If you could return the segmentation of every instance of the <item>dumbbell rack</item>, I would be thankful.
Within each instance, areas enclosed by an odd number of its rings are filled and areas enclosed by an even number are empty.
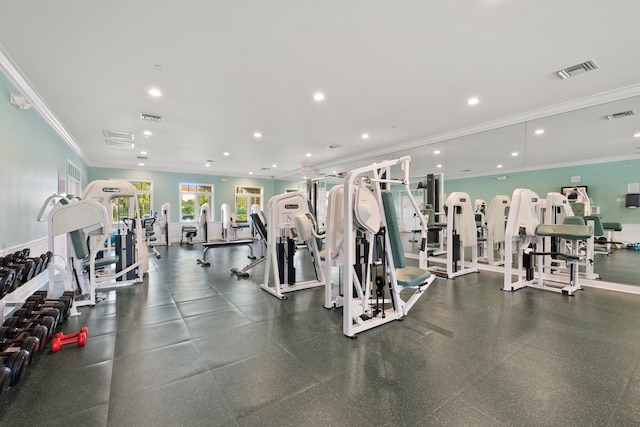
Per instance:
[[[52,284],[49,283],[50,276],[49,269],[56,269],[60,268],[51,261],[48,267],[39,274],[1,299],[0,300],[0,319],[2,322],[17,308],[23,304],[26,299],[36,291],[44,289],[49,284],[49,289],[53,288]],[[79,314],[74,304],[69,315],[74,316]],[[65,270],[53,272],[55,277],[66,274]]]

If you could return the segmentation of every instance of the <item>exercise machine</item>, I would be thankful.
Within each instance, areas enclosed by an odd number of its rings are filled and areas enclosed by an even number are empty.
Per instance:
[[[417,203],[409,190],[409,172],[410,156],[399,159],[389,160],[355,169],[348,173],[343,184],[334,187],[329,191],[325,253],[325,308],[343,307],[343,334],[353,338],[359,333],[404,317],[436,277],[426,270],[427,226]],[[419,267],[407,265],[402,246],[393,194],[386,188],[393,184],[403,185],[414,209],[421,219],[421,238]],[[332,266],[341,268],[344,283],[335,285],[331,279]],[[404,176],[399,179],[388,179],[393,166],[399,166]]]
[[[317,239],[323,238],[318,232],[317,222],[309,210],[308,202],[302,192],[294,192],[273,196],[268,203],[267,250],[264,278],[261,288],[280,299],[286,299],[285,293],[291,292],[318,286],[324,286],[324,275],[321,266]],[[315,280],[298,281],[295,263],[295,255],[299,249],[308,251],[313,265]]]
[[[528,189],[516,189],[512,196],[510,209],[505,232],[505,266],[503,291],[513,291],[526,287],[531,287],[558,292],[567,295],[572,295],[580,289],[578,270],[578,262],[582,257],[578,248],[578,242],[588,238],[593,235],[592,227],[584,224],[582,218],[574,216],[566,216],[561,224],[541,224],[539,219],[541,214],[540,199],[536,193]],[[564,262],[570,272],[569,283],[564,282],[560,277],[547,274],[548,267],[537,258],[552,256],[556,263]],[[550,250],[543,245],[546,237],[562,239],[558,248],[570,248],[570,251]],[[513,268],[513,253],[518,254],[516,271]],[[513,281],[513,275],[517,276],[517,281]],[[564,241],[571,244],[564,246]]]
[[[251,254],[250,258],[251,262],[242,269],[234,268],[231,269],[232,274],[235,274],[239,278],[245,278],[249,276],[249,270],[261,263],[266,259],[265,251],[267,243],[267,230],[263,222],[259,213],[251,213],[250,216],[252,224],[255,228],[257,233],[260,237],[262,252],[261,257],[256,257]]]
[[[158,221],[158,225],[161,231],[161,235],[163,236],[163,240],[154,244],[158,245],[165,244],[168,246],[171,246],[169,229],[170,217],[170,203],[164,203],[161,207],[161,213],[160,217]]]
[[[204,203],[201,207],[198,224],[202,233],[203,239],[205,243],[209,242],[208,235],[208,224],[211,219],[209,209],[209,203]]]
[[[485,215],[486,229],[486,260],[489,265],[504,265],[505,250],[504,248],[505,236],[506,222],[510,204],[510,198],[505,195],[496,195],[490,202]]]
[[[463,275],[478,272],[477,262],[478,258],[477,231],[475,217],[469,195],[462,192],[453,192],[446,199],[447,218],[446,229],[446,270],[444,271],[439,267],[430,267],[430,270],[435,274],[446,276],[448,278],[454,278]],[[442,260],[431,255],[428,260],[442,263]],[[469,253],[469,258],[467,261],[467,248]]]

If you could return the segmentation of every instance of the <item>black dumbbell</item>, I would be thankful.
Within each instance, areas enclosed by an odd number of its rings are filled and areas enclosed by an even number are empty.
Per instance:
[[[10,269],[4,268],[0,268],[0,299],[4,297],[7,294],[11,292],[13,288],[13,284],[15,280],[15,270]]]
[[[11,261],[7,263],[3,266],[3,269],[8,270],[13,270],[14,274],[14,279],[11,288],[6,293],[10,293],[22,285],[25,270],[24,265],[15,263]]]
[[[48,333],[46,337],[45,342],[51,338],[57,326],[57,322],[55,319],[55,314],[60,312],[56,309],[46,309],[42,310],[45,314],[34,315],[27,309],[22,308],[14,312],[12,317],[7,319],[2,325],[5,326],[23,329],[28,332],[37,325],[43,325],[47,327]]]
[[[48,292],[43,290],[39,291],[34,292],[32,296],[38,296],[42,298],[45,303],[50,302],[55,302],[62,303],[69,307],[66,308],[69,309],[73,306],[73,302],[76,294],[72,291],[65,291],[60,297],[54,298],[47,298]]]
[[[5,319],[1,328],[7,328],[7,330],[3,330],[3,335],[0,335],[11,339],[16,339],[23,335],[29,335],[37,337],[41,341],[41,346],[45,346],[46,342],[53,336],[55,319],[50,316],[43,316],[36,321],[13,316]]]
[[[4,327],[0,327],[0,357],[10,356],[12,352],[16,352],[20,350],[25,350],[28,352],[29,356],[26,362],[28,367],[30,365],[34,355],[40,352],[45,348],[44,341],[42,341],[36,336],[22,334],[15,338],[10,337],[11,332],[10,328],[2,326]],[[46,331],[42,331],[38,333],[46,335]],[[45,326],[39,326],[40,329],[45,329]]]
[[[10,386],[11,373],[10,369],[4,366],[0,366],[0,396],[5,392],[7,391]]]
[[[53,256],[53,253],[50,251],[47,252],[40,255],[40,256],[43,260],[42,272],[43,270],[44,272],[47,268],[49,263]]]
[[[26,299],[26,303],[35,303],[38,309],[47,308],[57,308],[61,312],[63,320],[67,319],[69,314],[70,309],[73,303],[73,299],[68,296],[63,296],[58,299],[46,299],[47,291],[37,291]]]
[[[55,321],[55,327],[60,322],[62,313],[61,313],[60,309],[52,307],[44,307],[40,308],[38,304],[34,302],[25,302],[20,309],[15,311],[14,316],[28,318],[36,319],[40,316],[49,316],[54,317]]]
[[[27,258],[29,252],[28,248],[13,254],[13,260],[7,263],[7,267],[14,268],[19,265],[23,265],[24,269],[19,286],[27,282],[33,278],[35,271],[36,267],[36,263],[32,260]]]
[[[20,350],[16,352],[11,352],[11,354],[2,358],[3,363],[10,371],[10,379],[9,383],[11,387],[15,385],[19,382],[24,368],[29,358],[29,353],[25,350]]]

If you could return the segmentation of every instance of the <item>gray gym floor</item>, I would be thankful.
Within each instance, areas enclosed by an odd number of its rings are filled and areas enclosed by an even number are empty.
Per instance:
[[[342,426],[376,425],[391,426],[498,426],[502,425],[617,426],[640,425],[640,296],[586,289],[571,297],[527,288],[511,294],[500,290],[502,276],[484,272],[449,280],[437,279],[404,320],[376,328],[351,339],[341,335],[341,310],[324,310],[322,288],[289,294],[289,300],[279,301],[259,288],[265,266],[258,266],[247,281],[230,277],[229,268],[245,266],[248,249],[243,247],[209,250],[210,268],[202,268],[195,263],[202,250],[198,246],[159,248],[163,259],[153,262],[147,280],[138,287],[102,294],[106,299],[93,308],[82,308],[82,314],[62,326],[67,333],[86,325],[90,332],[85,348],[65,347],[58,353],[41,354],[17,386],[4,395],[0,404],[0,424],[4,426],[38,425],[137,426],[215,425],[297,426],[311,424]]]

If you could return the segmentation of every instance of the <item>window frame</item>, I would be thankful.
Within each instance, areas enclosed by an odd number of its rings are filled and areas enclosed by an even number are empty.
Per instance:
[[[215,220],[214,210],[212,208],[214,205],[215,185],[210,183],[179,182],[179,208],[178,215],[180,223],[197,223],[202,204],[209,203],[209,213],[211,221]],[[183,219],[183,197],[188,195],[189,196],[194,195],[193,219]],[[198,191],[202,187],[209,187],[211,191]],[[202,196],[208,197],[208,201],[204,202],[199,198]],[[190,189],[188,188],[195,187],[195,191],[185,191],[185,188]]]

